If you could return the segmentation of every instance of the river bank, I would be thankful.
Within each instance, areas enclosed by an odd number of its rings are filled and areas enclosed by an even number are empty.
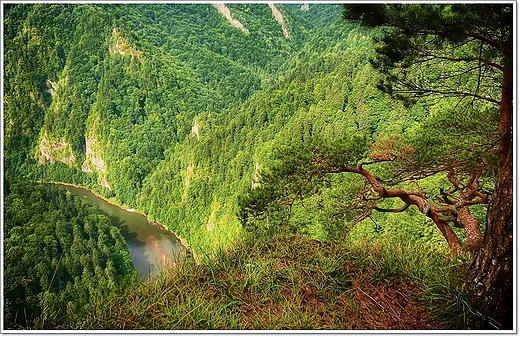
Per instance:
[[[37,183],[49,183],[57,185],[74,187],[80,189],[87,191],[91,193],[98,198],[118,208],[127,212],[132,213],[139,214],[146,218],[148,223],[158,228],[175,236],[175,237],[183,248],[187,251],[190,252],[194,259],[195,263],[200,264],[201,255],[193,253],[190,246],[186,240],[175,233],[159,222],[153,221],[144,213],[138,210],[126,208],[119,204],[113,201],[108,199],[96,192],[86,187],[70,183],[54,181],[37,181]]]

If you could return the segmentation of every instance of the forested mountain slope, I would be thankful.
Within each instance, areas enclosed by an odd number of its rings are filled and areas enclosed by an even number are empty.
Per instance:
[[[96,207],[86,201],[76,198],[58,187],[50,184],[35,184],[17,180],[5,181],[4,190],[4,254],[3,267],[4,329],[31,327],[37,320],[44,326],[46,321],[59,321],[63,318],[61,312],[81,310],[95,299],[100,299],[119,289],[124,279],[129,279],[134,270],[131,258],[128,252],[128,246],[118,228],[114,227],[105,215],[100,215]]]
[[[375,134],[386,126],[378,120],[392,107],[392,102],[373,98],[381,95],[375,88],[376,78],[367,61],[371,46],[368,38],[355,27],[341,23],[341,8],[336,5],[311,5],[307,10],[296,4],[276,5],[291,36],[286,37],[267,4],[232,4],[227,6],[231,14],[248,28],[248,34],[234,27],[210,4],[179,5],[173,4],[143,5],[38,5],[6,6],[5,25],[5,85],[4,89],[5,169],[7,175],[70,182],[86,185],[129,206],[138,208],[187,239],[197,251],[227,242],[241,230],[236,217],[238,195],[249,189],[255,173],[267,159],[262,153],[280,142],[290,143],[292,138],[303,139],[315,132],[342,137],[347,130]]]
[[[359,150],[368,149],[368,144],[382,135],[401,134],[422,123],[432,104],[421,103],[408,108],[376,89],[381,76],[368,64],[375,50],[369,32],[342,20],[340,5],[302,5],[230,4],[227,9],[248,31],[237,28],[211,4],[156,4],[50,5],[7,5],[5,16],[4,156],[6,176],[76,183],[90,188],[130,208],[141,210],[187,240],[196,253],[206,252],[240,237],[243,229],[238,216],[240,200],[257,183],[263,169],[276,162],[273,154],[278,148],[318,139],[347,143],[353,136],[361,139]],[[294,207],[294,215],[288,223],[294,228],[325,240],[340,235],[359,214],[352,212],[338,217],[338,197],[362,188],[362,179],[339,176],[333,185],[310,197],[309,202]],[[276,19],[272,13],[282,14],[283,25]],[[384,223],[388,214],[376,216]],[[425,235],[423,229],[418,229],[419,237]]]

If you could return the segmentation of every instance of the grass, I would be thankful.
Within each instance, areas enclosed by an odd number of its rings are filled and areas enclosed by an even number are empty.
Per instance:
[[[64,324],[58,328],[70,329],[223,330],[233,329],[248,330],[281,330],[422,329],[461,329],[467,327],[470,310],[465,301],[465,295],[456,289],[469,259],[449,255],[408,242],[384,240],[373,245],[360,242],[325,243],[300,236],[279,236],[269,240],[251,238],[228,251],[220,251],[203,259],[200,265],[188,263],[177,269],[163,271],[155,280],[142,283],[136,278],[123,292],[93,303],[90,308],[79,313],[69,313]]]

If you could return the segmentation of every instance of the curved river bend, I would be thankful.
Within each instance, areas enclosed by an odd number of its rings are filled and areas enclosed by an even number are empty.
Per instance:
[[[177,265],[186,258],[190,258],[191,254],[180,242],[180,240],[172,233],[165,230],[154,224],[150,223],[144,215],[123,209],[102,199],[91,192],[83,188],[59,184],[72,194],[88,200],[96,205],[101,213],[108,217],[112,225],[118,227],[127,243],[129,252],[135,267],[139,271],[140,276],[143,281],[157,274],[162,267],[171,267]]]

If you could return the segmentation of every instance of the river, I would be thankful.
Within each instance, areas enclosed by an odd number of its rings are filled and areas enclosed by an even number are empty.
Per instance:
[[[179,264],[186,256],[191,257],[191,255],[180,242],[180,241],[174,234],[163,229],[157,225],[149,222],[146,216],[140,213],[127,210],[106,201],[86,189],[67,185],[61,185],[74,195],[79,196],[91,202],[96,205],[101,213],[107,216],[110,220],[112,225],[118,227],[127,243],[129,252],[135,267],[139,272],[140,276],[143,281],[157,274],[162,267],[173,267]]]

